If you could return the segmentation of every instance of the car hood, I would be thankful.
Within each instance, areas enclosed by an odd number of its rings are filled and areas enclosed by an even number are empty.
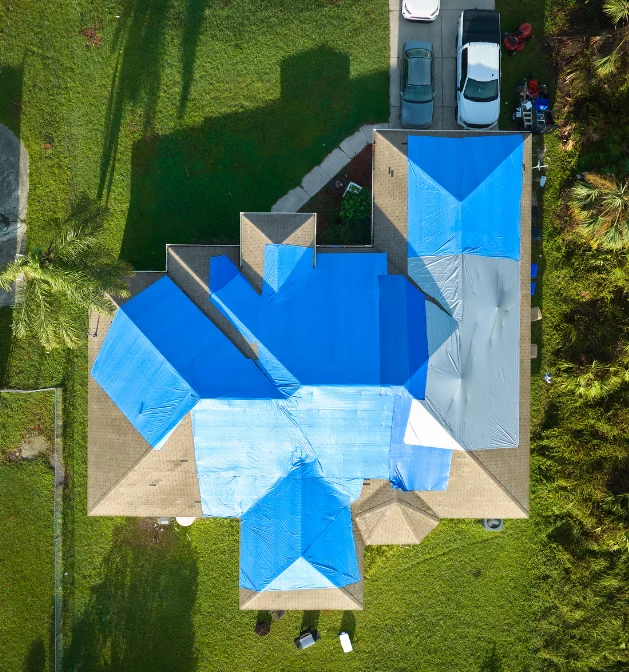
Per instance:
[[[402,100],[401,107],[401,122],[403,126],[413,127],[417,128],[428,127],[432,123],[433,111],[434,105],[432,101],[425,103],[409,103]]]
[[[469,124],[490,126],[498,120],[500,109],[500,97],[493,101],[487,102],[475,102],[467,99],[462,94],[459,98],[459,116],[462,121]]]
[[[404,0],[403,3],[409,16],[416,18],[432,18],[435,13],[439,8],[440,4],[440,0]]]

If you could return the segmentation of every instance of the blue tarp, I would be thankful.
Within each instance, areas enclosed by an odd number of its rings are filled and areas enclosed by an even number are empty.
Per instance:
[[[270,488],[278,478],[286,476],[299,461],[306,458],[318,460],[323,476],[331,478],[389,478],[389,453],[394,397],[391,389],[378,387],[306,386],[300,388],[291,398],[278,400],[201,400],[192,413],[197,469],[204,515],[239,517]]]
[[[280,395],[254,362],[244,357],[231,342],[177,287],[169,278],[163,278],[123,305],[114,319],[92,370],[94,378],[151,446],[159,447],[184,416],[203,397],[234,399],[276,398]]]
[[[522,188],[523,139],[518,133],[493,136],[451,138],[424,136],[408,136],[408,257],[416,257],[440,255],[470,254],[519,260],[520,240],[520,203]]]
[[[271,489],[243,515],[241,525],[240,586],[257,591],[311,589],[340,587],[359,581],[360,577],[353,538],[350,505],[359,495],[362,484],[361,478],[348,481],[324,478],[317,461],[304,459],[298,462],[284,478],[278,479]]]
[[[313,265],[313,249],[282,245],[266,245],[265,250],[265,265],[262,296],[258,296],[233,264],[224,257],[211,260],[210,275],[211,299],[247,338],[258,343],[260,365],[279,387],[288,386],[292,393],[295,385],[337,384],[342,385],[380,385],[379,302],[379,276],[387,274],[386,254],[318,254],[316,270]],[[214,274],[220,274],[220,281],[213,280]]]
[[[428,364],[428,348],[426,332],[426,301],[424,295],[407,281],[405,277],[397,275],[391,276],[380,276],[380,319],[381,383],[398,386],[403,384],[416,399],[424,399]]]
[[[410,445],[404,443],[405,432],[408,422],[412,399],[410,395],[401,393],[395,399],[389,455],[389,479],[393,488],[408,491],[415,490],[434,491],[446,490],[448,485],[452,450],[448,449]]]

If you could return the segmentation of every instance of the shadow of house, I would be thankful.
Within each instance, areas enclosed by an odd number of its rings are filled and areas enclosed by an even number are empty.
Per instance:
[[[131,196],[121,255],[137,269],[162,268],[165,243],[217,243],[238,242],[239,212],[266,212],[345,138],[353,133],[359,121],[376,120],[387,112],[382,93],[387,90],[387,71],[350,80],[350,61],[347,55],[326,47],[320,47],[286,59],[281,63],[281,96],[268,106],[204,120],[203,124],[164,136],[150,135],[136,142],[133,148]]]
[[[73,627],[71,639],[64,655],[64,669],[97,672],[116,670],[190,672],[197,668],[192,613],[196,597],[198,574],[196,559],[190,543],[173,529],[167,528],[159,532],[154,531],[153,522],[131,518],[121,524],[114,533],[111,548],[102,565],[103,581],[93,589],[82,616]]]

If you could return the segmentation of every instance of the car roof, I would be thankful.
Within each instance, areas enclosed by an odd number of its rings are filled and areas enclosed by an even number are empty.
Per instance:
[[[425,85],[431,83],[431,58],[423,57],[408,58],[408,83],[414,85]]]
[[[500,53],[500,49],[498,45],[483,43],[467,44],[468,54],[468,76],[478,81],[489,81],[498,77]]]

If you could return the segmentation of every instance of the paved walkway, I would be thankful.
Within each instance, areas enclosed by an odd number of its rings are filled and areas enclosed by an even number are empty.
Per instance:
[[[441,7],[439,15],[435,21],[430,23],[406,21],[401,17],[401,0],[389,0],[390,32],[390,111],[389,128],[399,128],[400,81],[399,60],[404,43],[410,40],[420,40],[432,42],[435,60],[435,81],[437,92],[435,103],[432,130],[458,130],[455,114],[456,44],[456,32],[458,19],[463,9],[495,9],[495,0],[441,0]]]
[[[272,212],[282,212],[295,213],[312,197],[317,193],[331,180],[365,147],[373,142],[373,129],[387,128],[389,124],[385,122],[381,124],[363,126],[351,136],[347,138],[325,158],[323,162],[308,173],[303,179],[301,185],[293,189],[275,203],[271,208]]]
[[[5,126],[0,125],[0,214],[5,215],[9,221],[9,228],[5,231],[2,221],[0,221],[0,267],[15,259],[16,254],[22,252],[25,241],[26,219],[26,210],[28,191],[28,156],[24,147],[16,136]],[[13,304],[14,292],[6,292],[0,291],[0,307]]]

